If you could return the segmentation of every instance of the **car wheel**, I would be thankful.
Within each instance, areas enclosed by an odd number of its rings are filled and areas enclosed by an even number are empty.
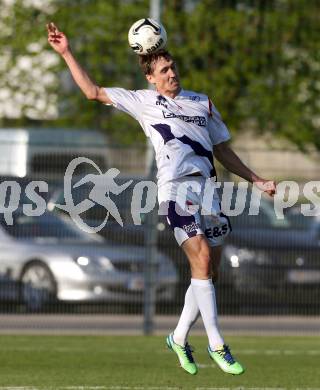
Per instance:
[[[39,261],[35,261],[27,265],[22,274],[21,279],[21,298],[23,302],[26,306],[28,310],[35,311],[39,311],[43,309],[46,304],[53,301],[56,297],[56,282],[49,268],[43,263]]]

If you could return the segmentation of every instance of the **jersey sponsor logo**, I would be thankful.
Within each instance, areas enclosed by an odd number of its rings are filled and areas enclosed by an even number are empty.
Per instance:
[[[195,222],[192,222],[192,223],[188,225],[184,225],[182,226],[183,230],[187,233],[190,233],[196,231],[200,228],[199,224]]]
[[[162,111],[163,113],[163,117],[167,119],[168,118],[177,118],[187,123],[194,123],[199,126],[204,127],[207,125],[207,122],[205,117],[201,116],[190,116],[175,114],[176,113]]]
[[[205,236],[208,238],[215,238],[226,235],[228,233],[229,229],[229,228],[228,224],[225,224],[220,227],[212,227],[205,229]]]

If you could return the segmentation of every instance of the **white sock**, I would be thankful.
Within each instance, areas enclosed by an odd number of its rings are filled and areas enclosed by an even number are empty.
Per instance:
[[[217,307],[216,303],[215,290],[211,279],[206,280],[196,279],[191,278],[191,282],[192,290],[200,312],[206,331],[209,341],[209,345],[212,350],[216,350],[221,347],[224,343],[224,341],[219,331],[217,319]]]
[[[193,292],[191,284],[186,292],[185,297],[184,306],[178,323],[173,336],[174,342],[182,346],[184,346],[187,340],[188,334],[192,326],[196,321],[200,312],[196,301]]]

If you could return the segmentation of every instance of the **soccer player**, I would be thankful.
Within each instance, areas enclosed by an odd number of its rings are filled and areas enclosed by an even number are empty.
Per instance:
[[[167,218],[177,241],[185,253],[189,261],[192,276],[190,285],[186,292],[183,310],[176,328],[167,338],[167,346],[177,354],[182,368],[191,374],[197,374],[197,366],[193,358],[191,349],[187,341],[188,332],[200,313],[204,323],[209,342],[208,351],[209,355],[224,372],[236,375],[244,372],[244,368],[232,355],[218,327],[215,288],[212,281],[217,279],[223,240],[230,231],[230,225],[227,217],[221,212],[219,199],[214,187],[215,170],[213,156],[227,169],[254,184],[272,196],[276,189],[275,183],[261,178],[244,165],[228,144],[230,134],[218,111],[206,95],[182,89],[176,64],[170,53],[164,50],[145,56],[139,56],[139,61],[148,82],[154,85],[155,89],[131,91],[120,88],[106,88],[95,85],[81,66],[77,62],[70,49],[67,37],[51,22],[47,27],[48,31],[48,41],[55,51],[60,54],[67,64],[76,83],[89,100],[96,100],[104,104],[113,106],[127,113],[140,123],[143,130],[154,146],[158,172],[158,199],[161,212],[167,210]],[[213,194],[209,201],[204,202],[205,196],[208,192]]]

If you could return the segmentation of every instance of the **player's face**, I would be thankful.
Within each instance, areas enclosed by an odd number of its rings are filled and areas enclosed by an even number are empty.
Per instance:
[[[180,86],[180,82],[178,73],[177,68],[175,62],[171,59],[167,60],[161,56],[154,65],[154,70],[152,74],[147,76],[148,81],[156,86],[157,91],[162,94],[167,95],[174,98],[179,92],[181,88]]]

